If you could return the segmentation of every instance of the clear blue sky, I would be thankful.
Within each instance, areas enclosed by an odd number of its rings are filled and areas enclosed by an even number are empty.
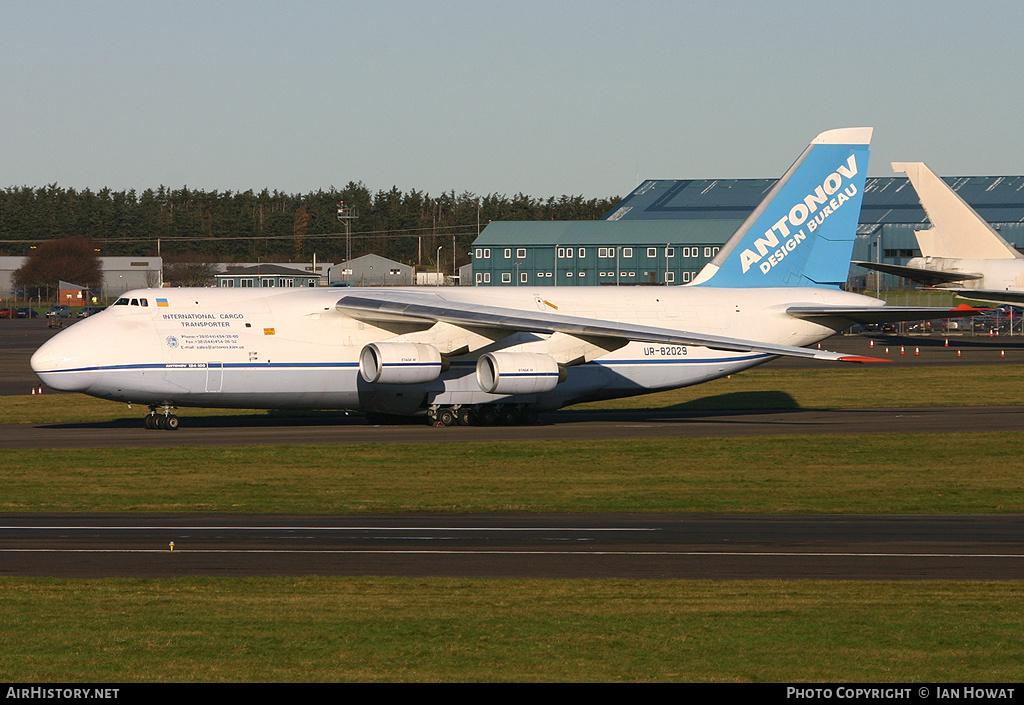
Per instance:
[[[563,1],[471,2],[385,1],[193,2],[0,0],[0,186],[58,186],[141,190],[160,186],[225,190],[274,189],[297,194],[361,180],[373,191],[392,188],[501,194],[623,196],[642,178],[779,177],[815,133],[835,127],[875,126],[871,175],[890,175],[890,160],[925,161],[942,175],[1024,174],[1024,52],[1021,48],[1024,2],[749,2]]]

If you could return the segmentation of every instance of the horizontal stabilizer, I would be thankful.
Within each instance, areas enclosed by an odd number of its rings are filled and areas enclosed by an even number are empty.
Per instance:
[[[806,320],[830,320],[839,319],[848,321],[852,325],[859,324],[863,325],[964,317],[986,313],[990,309],[970,307],[965,305],[956,308],[938,307],[911,307],[889,306],[867,307],[829,306],[795,306],[786,309],[787,314]]]
[[[959,281],[982,279],[983,275],[976,273],[933,270],[901,265],[860,261],[855,261],[851,263],[865,268],[899,276],[923,285],[931,286]]]
[[[960,298],[969,300],[978,301],[994,304],[1006,304],[1014,306],[1020,306],[1024,305],[1024,290],[998,290],[959,288],[952,289],[944,287],[943,291],[952,291]]]

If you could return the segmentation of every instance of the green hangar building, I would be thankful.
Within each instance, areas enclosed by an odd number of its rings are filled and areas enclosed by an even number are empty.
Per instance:
[[[500,221],[489,224],[473,244],[473,285],[668,285],[689,283],[774,186],[776,179],[720,179],[712,180],[645,180],[599,221]],[[920,253],[913,231],[929,227],[928,220],[907,177],[868,177],[852,260],[902,264]],[[1024,246],[1024,176],[1004,177],[950,177],[943,179],[972,207],[1018,249]],[[852,266],[849,283],[853,289],[879,285],[874,278],[880,276],[883,289],[903,286],[901,279]]]

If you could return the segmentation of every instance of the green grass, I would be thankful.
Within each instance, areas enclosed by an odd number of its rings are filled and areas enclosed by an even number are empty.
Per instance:
[[[2,579],[0,607],[0,678],[9,682],[310,681],[351,682],[594,681],[807,682],[1019,682],[1024,676],[1024,607],[1019,583],[770,582],[489,580],[307,577],[303,578],[66,581],[42,579]]]
[[[33,450],[11,449],[0,451],[1,512],[226,512],[230,513],[471,512],[562,512],[929,513],[1000,513],[1024,511],[1020,474],[1024,437],[984,432],[957,434],[891,434],[758,437],[721,439],[683,438],[600,441],[561,441],[236,447],[140,449],[136,448]]]
[[[580,404],[573,408],[657,409],[662,408],[723,410],[804,408],[821,409],[1019,405],[1024,402],[1024,365],[906,366],[902,367],[880,364],[807,369],[756,369],[691,387],[622,399]]]
[[[68,580],[1,577],[0,587],[0,678],[12,682],[561,682],[1019,682],[1024,676],[1024,582],[504,580],[300,577],[244,579]],[[902,434],[620,441],[261,447],[0,451],[0,512],[136,512],[275,513],[569,511],[819,513],[1003,513],[1024,511],[1020,472],[1024,438],[983,432],[959,434]],[[693,388],[590,406],[736,408],[909,406],[1019,403],[1021,370],[1007,366],[994,376],[988,368],[892,368],[883,382],[875,369],[760,370]],[[0,422],[54,423],[139,416],[145,411],[74,395],[0,398]],[[950,400],[950,374],[958,381]]]

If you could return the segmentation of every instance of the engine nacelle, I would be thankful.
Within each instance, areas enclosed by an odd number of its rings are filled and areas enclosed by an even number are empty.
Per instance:
[[[421,343],[389,342],[376,342],[365,346],[360,353],[359,362],[360,375],[366,382],[386,384],[417,384],[435,381],[448,367],[438,349],[430,345]]]
[[[484,392],[500,394],[535,394],[550,391],[567,377],[565,367],[559,365],[553,357],[545,354],[517,352],[496,352],[485,354],[479,358],[476,369],[477,382]]]

